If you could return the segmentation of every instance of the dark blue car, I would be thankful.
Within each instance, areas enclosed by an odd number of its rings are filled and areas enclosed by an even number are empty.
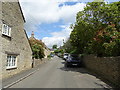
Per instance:
[[[72,66],[81,66],[81,61],[78,56],[79,55],[74,54],[70,54],[67,59],[65,63],[66,68],[67,67]]]

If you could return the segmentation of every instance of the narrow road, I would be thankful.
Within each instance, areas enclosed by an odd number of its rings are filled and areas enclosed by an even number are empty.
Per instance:
[[[64,60],[60,59],[59,57],[55,56],[55,57],[42,67],[40,68],[39,69],[37,72],[23,80],[16,84],[10,87],[11,88],[103,88],[107,86],[106,84],[94,76],[93,76],[89,74],[88,73],[85,69],[81,68],[65,68],[64,65]]]

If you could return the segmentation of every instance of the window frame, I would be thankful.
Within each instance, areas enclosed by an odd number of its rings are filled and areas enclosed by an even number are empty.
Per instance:
[[[7,69],[12,69],[17,68],[17,55],[7,55],[6,68]],[[9,59],[9,60],[8,61],[8,59]]]
[[[11,37],[11,27],[7,26],[9,25],[3,24],[2,25],[2,35],[7,35],[5,36]]]

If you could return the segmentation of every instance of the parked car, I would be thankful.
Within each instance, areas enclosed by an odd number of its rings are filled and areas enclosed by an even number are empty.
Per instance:
[[[65,63],[66,68],[67,67],[72,66],[81,66],[81,61],[78,56],[79,55],[73,54],[69,54],[67,59]]]
[[[53,55],[51,52],[50,57],[54,57],[54,53]]]
[[[54,57],[54,54],[51,54],[51,57]]]
[[[63,58],[66,62],[67,59],[69,54],[68,53],[64,53]]]

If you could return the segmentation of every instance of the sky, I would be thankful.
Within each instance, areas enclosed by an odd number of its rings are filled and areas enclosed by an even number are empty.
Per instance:
[[[77,12],[82,11],[86,5],[86,2],[91,2],[94,0],[19,0],[26,22],[24,26],[26,31],[28,35],[29,38],[30,36],[32,31],[34,31],[35,37],[36,38],[41,40],[50,48],[55,44],[59,45],[58,46],[58,47],[63,45],[63,40],[66,41],[69,37],[72,30],[70,28],[70,24],[73,24],[75,21],[76,16]],[[118,0],[107,0],[105,1],[111,2],[120,1]]]

